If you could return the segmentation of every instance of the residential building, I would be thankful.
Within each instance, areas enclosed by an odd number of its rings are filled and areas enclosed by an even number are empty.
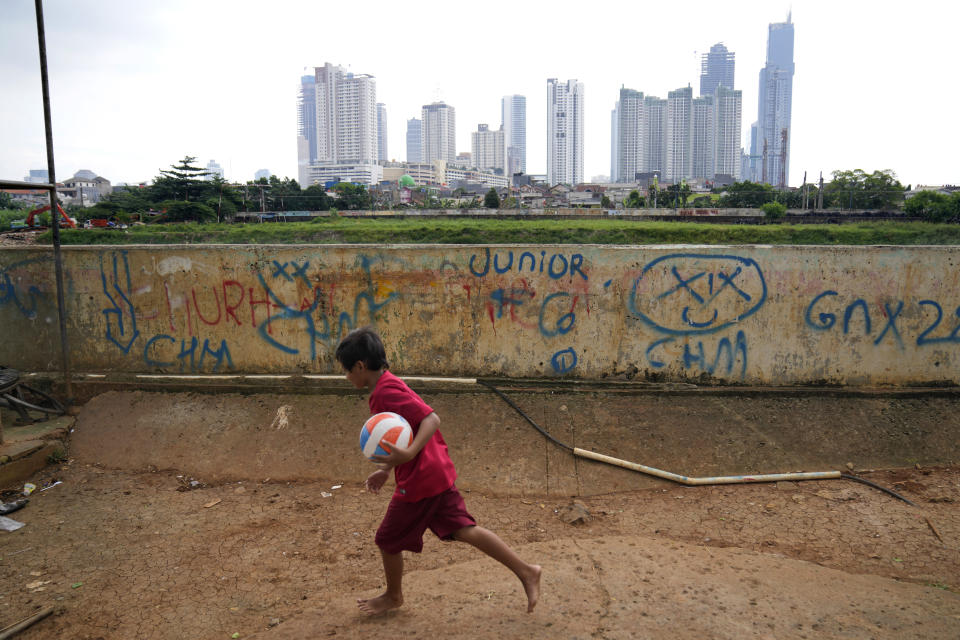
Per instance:
[[[709,53],[703,53],[701,59],[700,96],[713,96],[718,86],[723,86],[729,89],[734,89],[735,54],[727,49],[721,42],[710,47]]]
[[[378,145],[377,159],[380,164],[386,163],[389,158],[388,154],[387,135],[387,111],[384,103],[376,103],[377,123],[377,147]]]
[[[58,184],[57,191],[64,201],[73,204],[79,204],[83,206],[91,206],[97,203],[105,196],[113,192],[110,181],[97,175],[93,172],[88,170],[81,170],[76,172],[74,176]]]
[[[452,164],[456,159],[455,114],[455,108],[441,101],[422,106],[421,145],[422,152],[421,161],[430,163],[436,160],[442,160]]]
[[[692,109],[693,105],[692,88],[688,86],[668,93],[665,141],[665,168],[662,179],[670,183],[677,182],[692,175]]]
[[[792,100],[792,84],[795,68],[793,59],[794,43],[794,27],[789,13],[786,23],[773,23],[769,25],[766,57],[766,63],[759,76],[758,114],[755,135],[751,134],[752,142],[750,155],[757,159],[759,165],[755,171],[754,179],[783,188],[787,186],[789,178],[789,158]]]
[[[504,154],[506,171],[508,175],[526,172],[526,100],[524,95],[508,95],[502,97],[502,117],[501,124],[504,134],[505,149]]]
[[[668,106],[668,100],[648,95],[644,100],[643,153],[642,173],[653,173],[661,176],[665,176],[666,162],[666,142]]]
[[[584,84],[573,79],[563,83],[551,77],[547,82],[547,178],[551,185],[562,184],[574,185],[583,181],[584,135]]]
[[[502,127],[498,130],[492,132],[487,124],[480,124],[477,131],[471,133],[472,166],[480,170],[492,170],[505,173],[506,165],[504,156],[507,149],[504,141],[506,133]]]
[[[344,166],[343,172],[351,171],[350,167],[377,163],[377,135],[376,82],[372,75],[350,73],[342,67],[327,63],[322,67],[315,67],[312,86],[306,78],[302,78],[298,102],[298,161],[300,184],[306,186],[313,183],[311,176],[318,175],[313,165]],[[311,135],[310,110],[314,111],[315,127]],[[309,94],[311,87],[313,91],[312,100]]]
[[[715,171],[714,167],[715,157],[715,134],[716,130],[715,115],[715,99],[713,95],[707,95],[692,99],[691,138],[691,171],[682,178],[700,178],[712,181]]]
[[[645,125],[644,110],[644,93],[622,87],[615,110],[616,116],[616,157],[615,161],[616,169],[611,178],[618,182],[633,182],[636,178],[636,174],[644,170],[644,129]]]
[[[422,122],[420,119],[412,118],[407,120],[406,139],[406,161],[409,163],[418,163],[422,162],[422,135],[421,126]]]
[[[721,85],[716,90],[714,96],[714,104],[715,108],[714,117],[714,176],[729,176],[736,180],[740,180],[742,175],[741,164],[741,149],[742,91],[734,90]]]

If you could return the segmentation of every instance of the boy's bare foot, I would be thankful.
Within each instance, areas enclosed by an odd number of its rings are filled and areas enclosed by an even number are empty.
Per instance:
[[[358,608],[369,615],[375,615],[392,609],[399,608],[403,603],[402,597],[396,598],[385,593],[377,597],[369,599],[357,599]],[[537,578],[540,577],[538,572]]]
[[[540,565],[531,565],[531,572],[525,577],[521,579],[528,601],[528,613],[532,612],[537,603],[539,597],[540,583],[540,579],[542,570]]]

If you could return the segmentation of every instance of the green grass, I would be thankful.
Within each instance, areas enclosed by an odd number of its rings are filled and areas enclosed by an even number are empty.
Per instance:
[[[676,244],[744,244],[861,245],[885,244],[898,245],[960,245],[960,225],[907,222],[868,222],[831,225],[767,224],[746,224],[728,225],[686,222],[641,222],[620,220],[414,219],[378,219],[324,218],[313,222],[248,224],[193,224],[137,226],[125,230],[83,229],[61,231],[62,244],[195,244],[210,243],[233,244],[404,244],[417,243],[440,244],[588,244],[615,245]],[[52,234],[48,231],[40,237],[40,242],[51,243]]]

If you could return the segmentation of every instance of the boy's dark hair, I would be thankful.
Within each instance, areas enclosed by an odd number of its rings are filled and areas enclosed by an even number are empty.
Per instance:
[[[380,337],[371,327],[362,327],[351,331],[340,341],[335,353],[336,359],[348,372],[358,361],[362,361],[368,370],[388,369],[389,365],[386,358],[385,349]]]

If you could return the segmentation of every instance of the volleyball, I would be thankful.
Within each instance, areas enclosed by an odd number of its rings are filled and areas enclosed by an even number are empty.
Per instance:
[[[365,457],[370,458],[375,455],[388,455],[388,451],[381,446],[382,442],[404,448],[409,447],[413,438],[412,429],[407,421],[398,414],[390,412],[383,412],[371,416],[364,424],[360,434],[360,447]]]

